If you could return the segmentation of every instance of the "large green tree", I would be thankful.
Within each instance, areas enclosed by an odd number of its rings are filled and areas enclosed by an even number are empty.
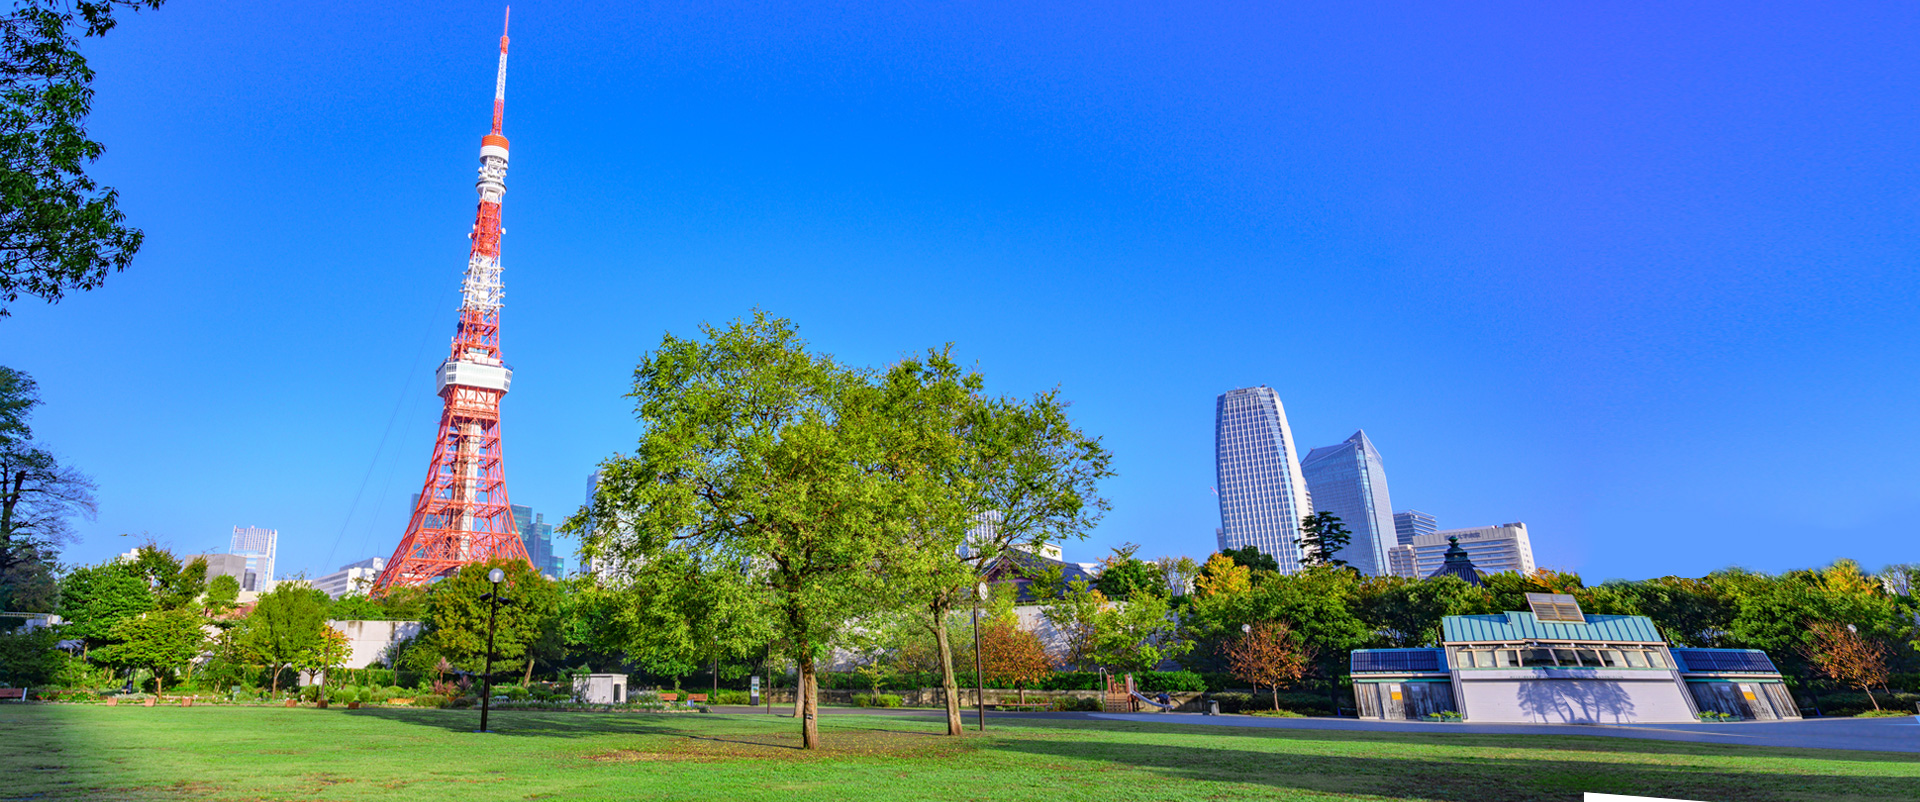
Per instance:
[[[82,567],[72,570],[62,580],[59,612],[65,621],[64,630],[67,637],[80,639],[87,653],[116,641],[115,627],[124,619],[138,616],[157,607],[145,581],[125,563],[115,561],[97,566]]]
[[[192,611],[176,608],[155,610],[139,615],[121,619],[114,625],[113,634],[117,642],[102,649],[97,657],[110,665],[145,668],[152,672],[157,693],[164,691],[165,678],[175,670],[187,665],[199,655],[206,643],[202,617]]]
[[[164,0],[19,0],[0,22],[0,318],[9,315],[8,306],[23,293],[56,303],[67,290],[90,290],[100,285],[108,273],[125,269],[142,243],[143,233],[125,224],[114,189],[100,187],[85,171],[102,154],[104,146],[89,139],[85,127],[93,96],[93,72],[79,52],[80,36],[101,36],[116,25],[115,13],[121,9],[158,8]]]
[[[277,694],[281,671],[301,665],[306,656],[318,648],[327,629],[326,616],[329,599],[324,592],[285,581],[262,595],[251,613],[235,631],[236,642],[248,659],[269,669],[270,691]]]
[[[518,667],[532,649],[555,628],[559,595],[554,582],[539,574],[529,563],[519,560],[502,560],[467,565],[431,587],[426,601],[425,636],[437,651],[457,667],[478,675],[486,663],[490,616],[492,620],[493,664],[496,669],[508,666]],[[486,578],[492,569],[501,568],[506,578],[497,587]],[[497,605],[488,597],[497,590],[502,600]]]
[[[584,550],[592,558],[633,566],[679,549],[705,566],[736,566],[761,595],[800,674],[802,746],[818,748],[817,666],[841,630],[877,603],[875,567],[915,532],[915,523],[945,519],[925,509],[947,498],[932,487],[946,477],[915,467],[926,464],[916,439],[943,437],[942,429],[912,427],[887,408],[889,401],[872,372],[850,368],[825,355],[811,353],[789,323],[757,312],[752,319],[704,329],[701,338],[668,337],[636,370],[633,392],[644,433],[635,454],[606,460],[590,510],[569,521],[568,529],[583,532]]]
[[[1329,512],[1321,511],[1308,516],[1301,521],[1299,537],[1294,541],[1301,549],[1302,564],[1306,566],[1346,566],[1349,562],[1338,558],[1338,554],[1351,542],[1351,532],[1338,517]]]

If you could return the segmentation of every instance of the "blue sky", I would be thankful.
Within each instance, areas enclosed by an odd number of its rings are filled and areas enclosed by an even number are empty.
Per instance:
[[[1446,527],[1527,521],[1540,564],[1602,578],[1701,573],[1734,563],[1773,572],[1852,556],[1872,567],[1911,560],[1920,503],[1916,153],[1920,7],[1907,4],[1327,4],[1331,9],[1160,3],[586,4],[516,3],[505,131],[514,144],[506,207],[504,349],[517,371],[504,422],[510,496],[557,520],[581,502],[591,467],[638,435],[625,393],[634,363],[662,337],[762,308],[790,318],[818,348],[869,366],[949,341],[1003,393],[1062,387],[1080,422],[1116,452],[1112,515],[1070,558],[1090,560],[1129,540],[1152,556],[1213,550],[1213,399],[1230,388],[1264,383],[1279,390],[1303,447],[1333,444],[1364,427],[1385,457],[1395,507],[1428,510]],[[424,473],[438,410],[430,376],[451,333],[473,209],[477,142],[488,126],[498,4],[174,2],[86,45],[100,76],[91,132],[109,148],[96,169],[149,240],[131,270],[54,307],[23,300],[0,326],[0,362],[34,373],[46,399],[35,433],[100,482],[101,513],[67,557],[96,562],[146,533],[185,552],[223,545],[236,523],[279,528],[282,571],[320,572],[393,549]]]

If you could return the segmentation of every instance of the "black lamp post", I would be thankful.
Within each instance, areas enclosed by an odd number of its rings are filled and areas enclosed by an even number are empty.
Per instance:
[[[979,603],[988,598],[989,588],[987,583],[978,583],[976,596],[973,606],[973,632],[975,643],[976,671],[976,699],[978,723],[978,730],[985,731],[983,660],[979,627]]]
[[[488,721],[491,693],[491,661],[494,649],[494,636],[498,605],[503,601],[511,601],[502,598],[499,592],[499,585],[505,578],[504,570],[495,567],[488,573],[487,578],[492,584],[492,591],[482,597],[490,601],[490,606],[486,653],[484,662],[483,677],[482,711],[479,732],[488,733]]]

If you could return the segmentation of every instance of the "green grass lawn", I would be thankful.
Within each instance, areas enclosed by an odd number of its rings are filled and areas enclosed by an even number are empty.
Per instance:
[[[993,721],[987,734],[948,739],[936,719],[824,714],[820,722],[827,750],[802,752],[793,719],[768,715],[499,713],[492,719],[499,734],[475,735],[476,711],[385,709],[0,705],[0,800],[131,799],[482,801],[548,799],[830,800],[959,799],[1020,800],[1317,799],[1578,800],[1583,790],[1703,800],[1813,800],[1920,799],[1920,755],[1704,745],[1593,737],[1473,736],[1421,732],[1363,733],[1046,720]]]

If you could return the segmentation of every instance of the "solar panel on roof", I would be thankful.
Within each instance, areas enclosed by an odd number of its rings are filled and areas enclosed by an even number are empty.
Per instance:
[[[1412,650],[1356,651],[1351,654],[1350,670],[1354,672],[1437,672],[1446,670],[1441,661],[1443,652],[1433,649]]]
[[[1584,616],[1575,598],[1568,594],[1553,594],[1527,593],[1526,598],[1536,619],[1543,622],[1586,623]]]
[[[1700,672],[1777,673],[1777,669],[1763,652],[1740,650],[1694,649],[1672,649],[1673,654],[1686,666],[1687,671]]]

